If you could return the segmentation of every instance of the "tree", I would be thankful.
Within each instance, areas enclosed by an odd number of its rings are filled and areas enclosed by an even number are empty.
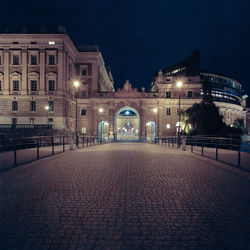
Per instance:
[[[233,128],[240,129],[241,131],[241,133],[246,133],[246,129],[244,125],[244,120],[239,118],[237,118],[233,123]]]
[[[213,102],[209,101],[204,101],[204,100],[200,103],[195,103],[193,106],[186,110],[186,114],[187,114],[189,118],[186,122],[188,125],[188,123],[192,125],[192,129],[190,132],[191,134],[204,135],[218,135],[222,134],[223,130],[226,126],[224,122],[223,121],[223,116],[219,114],[219,109]]]
[[[202,86],[203,94],[203,101],[206,103],[213,103],[212,90],[212,84],[209,80],[208,76],[207,75],[204,79]]]

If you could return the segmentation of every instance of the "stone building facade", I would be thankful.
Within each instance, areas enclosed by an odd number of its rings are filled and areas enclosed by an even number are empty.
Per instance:
[[[122,140],[150,139],[157,136],[176,135],[178,123],[178,112],[179,96],[181,103],[181,110],[185,110],[193,104],[202,100],[202,78],[206,75],[210,77],[211,84],[214,84],[213,94],[227,124],[232,124],[237,117],[246,120],[245,102],[240,85],[237,81],[221,75],[199,71],[199,56],[196,52],[184,61],[166,69],[160,70],[155,74],[149,91],[134,89],[129,81],[124,84],[124,88],[115,91],[113,78],[110,70],[106,67],[100,51],[97,46],[90,46],[76,47],[66,33],[41,34],[17,34],[7,33],[0,35],[0,124],[52,124],[58,129],[70,130],[75,133],[76,117],[76,97],[77,99],[78,133],[82,135],[89,135],[98,136],[104,139],[111,137]],[[79,81],[80,85],[77,89],[73,86],[74,81]],[[182,88],[177,88],[176,81],[182,81]],[[217,77],[221,84],[211,82]],[[230,87],[227,83],[234,84]]]

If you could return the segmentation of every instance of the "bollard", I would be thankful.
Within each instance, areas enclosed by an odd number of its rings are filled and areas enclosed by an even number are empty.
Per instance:
[[[36,140],[37,148],[37,161],[39,158],[39,138],[37,136]]]
[[[88,146],[88,136],[87,138],[87,148]]]
[[[63,140],[62,138],[63,144],[63,152],[65,152],[65,137],[63,135]]]
[[[241,153],[240,148],[239,146],[238,153],[238,168],[240,168],[241,162]]]
[[[51,137],[51,141],[52,151],[52,155],[54,155],[54,137]]]
[[[70,150],[73,150],[74,146],[74,143],[73,136],[70,141]]]
[[[14,164],[16,167],[17,163],[16,150],[16,137],[14,134]]]
[[[182,139],[182,150],[185,151],[186,151],[186,138],[184,136]]]
[[[215,143],[216,145],[216,160],[218,160],[218,143],[217,138]]]
[[[202,140],[202,157],[204,154],[204,142]]]

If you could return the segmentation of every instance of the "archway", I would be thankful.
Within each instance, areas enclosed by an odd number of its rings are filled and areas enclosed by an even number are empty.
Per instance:
[[[103,141],[107,141],[109,138],[109,124],[105,121],[101,121],[98,126],[98,136],[99,140]]]
[[[115,139],[119,141],[136,141],[140,139],[140,118],[139,114],[134,108],[130,107],[125,107],[120,109],[117,113],[115,117]]]
[[[152,121],[150,121],[146,123],[146,137],[147,141],[153,141],[155,138],[157,134],[156,125],[156,123]]]

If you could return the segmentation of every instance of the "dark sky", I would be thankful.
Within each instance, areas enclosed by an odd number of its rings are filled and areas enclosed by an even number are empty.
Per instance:
[[[80,45],[98,44],[105,60],[106,64],[111,66],[116,88],[122,86],[126,79],[129,79],[133,86],[140,87],[149,85],[156,70],[175,64],[190,55],[196,49],[200,49],[201,55],[201,68],[223,73],[234,78],[243,84],[248,93],[250,92],[250,0],[244,0],[171,0],[153,1],[143,0],[121,1],[117,0],[99,1],[70,0],[66,1],[58,0],[45,0],[41,1],[29,0],[16,1],[6,0],[0,0],[0,23],[1,27],[12,26],[51,26],[64,25],[75,44]]]

